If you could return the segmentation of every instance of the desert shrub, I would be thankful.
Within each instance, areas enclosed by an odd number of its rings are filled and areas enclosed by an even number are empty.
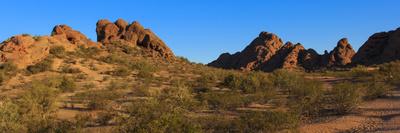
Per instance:
[[[384,76],[383,79],[387,82],[395,85],[399,85],[400,83],[400,61],[396,61],[394,62],[386,63],[379,66],[379,73],[383,75]]]
[[[31,74],[34,74],[47,71],[51,70],[52,65],[53,61],[52,59],[48,57],[48,58],[45,59],[38,63],[37,64],[28,66],[27,69]]]
[[[124,56],[120,54],[116,53],[113,53],[109,55],[104,57],[101,57],[100,60],[106,63],[114,64],[125,65],[129,63],[129,59],[128,61],[127,58]]]
[[[318,115],[323,108],[324,92],[322,86],[323,85],[319,82],[310,80],[306,80],[304,79],[303,81],[298,83],[294,86],[290,87],[293,89],[290,92],[289,97],[289,101],[290,107],[299,113],[305,115],[309,116],[313,116]]]
[[[278,112],[266,111],[264,112],[249,112],[241,114],[239,120],[240,118],[239,123],[240,130],[242,130],[242,132],[276,132],[284,130],[293,130],[298,126],[299,122],[299,117],[295,114],[284,112]]]
[[[116,90],[123,89],[127,89],[131,86],[127,83],[129,82],[124,81],[120,81],[112,80],[107,87],[108,90]]]
[[[216,75],[212,73],[202,73],[196,80],[195,84],[193,85],[195,86],[197,90],[206,89],[208,89],[217,83],[218,79],[217,75]]]
[[[50,48],[49,53],[55,56],[60,58],[64,57],[66,52],[65,53],[65,48],[62,46],[54,46]]]
[[[0,65],[0,83],[2,83],[7,80],[9,79],[16,74],[18,70],[17,71],[17,67],[12,63],[9,62],[5,63],[4,63]]]
[[[11,101],[10,99],[1,99],[0,106],[0,132],[6,132],[4,133],[11,132],[26,132],[27,129],[25,127],[22,122],[22,118],[21,114],[18,113],[19,109],[19,106]]]
[[[387,95],[390,91],[392,88],[393,87],[383,82],[375,81],[371,81],[373,82],[369,82],[365,83],[364,87],[362,88],[365,88],[365,92],[364,97],[365,99],[370,100],[383,97]]]
[[[359,65],[353,68],[351,68],[350,73],[351,76],[360,77],[365,76],[369,76],[372,74],[368,71],[367,67]]]
[[[66,65],[62,67],[62,72],[65,73],[72,73],[72,74],[76,73],[80,73],[82,71],[78,68],[75,68],[69,65]]]
[[[54,118],[54,112],[56,111],[57,107],[56,103],[58,94],[57,90],[55,88],[51,88],[42,83],[38,81],[31,82],[31,86],[21,97],[18,101],[18,104],[20,108],[19,111],[23,116],[23,120],[22,121],[26,127],[28,131],[33,133],[40,132],[50,132],[60,128],[56,126],[57,122]]]
[[[134,62],[130,63],[128,67],[133,70],[137,70],[138,72],[137,76],[140,78],[144,79],[145,80],[151,80],[153,77],[153,73],[158,71],[159,69],[159,67],[155,65],[153,65],[145,61],[136,61],[138,62]]]
[[[334,85],[333,89],[331,91],[332,101],[333,105],[333,109],[339,114],[344,114],[353,111],[357,106],[360,103],[361,99],[359,88],[359,86],[352,83],[346,82],[342,83],[341,83]]]
[[[197,120],[198,122],[201,126],[204,131],[204,132],[211,133],[227,133],[240,132],[241,128],[240,130],[241,127],[239,127],[240,122],[239,121],[237,118],[231,118],[221,115],[209,115],[211,116],[206,116],[198,118]]]
[[[224,110],[222,109],[230,110],[234,110],[239,107],[242,107],[249,103],[248,99],[246,99],[246,97],[241,94],[237,92],[207,92],[209,93],[204,93],[200,95],[199,100],[204,102],[209,105],[210,108],[213,109]]]
[[[158,100],[162,101],[171,105],[183,107],[186,109],[192,109],[196,108],[199,103],[194,99],[194,96],[187,85],[181,81],[176,81],[178,82],[173,83],[171,87],[162,90],[162,91],[158,97],[157,96]]]
[[[113,75],[116,76],[120,76],[124,77],[130,75],[130,71],[131,72],[128,68],[120,66],[121,67],[118,67],[115,71],[114,69]]]
[[[272,82],[273,86],[279,89],[284,90],[288,93],[290,93],[291,90],[299,84],[304,84],[302,83],[301,83],[303,79],[299,74],[295,72],[291,72],[283,69],[279,70],[277,70],[272,73],[270,77],[270,78]]]
[[[95,58],[93,57],[97,56],[100,51],[100,49],[96,47],[88,47],[80,46],[78,50],[75,53],[77,56],[85,58]]]
[[[150,132],[154,133],[173,132],[200,132],[201,130],[200,125],[194,122],[189,118],[185,114],[184,116],[185,111],[176,106],[164,103],[165,102],[155,99],[150,99],[142,101],[135,101],[130,104],[127,108],[127,117],[121,117],[119,121],[120,123],[117,128],[118,132],[128,133],[129,132],[145,133]]]
[[[98,90],[96,91],[91,91],[79,93],[75,95],[75,98],[86,102],[88,108],[93,110],[100,109],[105,109],[112,101],[117,99],[121,97],[122,96],[121,93],[111,91],[107,90]]]
[[[231,74],[227,76],[226,76],[223,82],[223,85],[230,88],[231,89],[236,90],[240,89],[242,82],[243,78],[238,74]]]
[[[111,121],[115,116],[114,114],[109,112],[110,111],[102,111],[98,113],[97,112],[97,117],[95,121],[101,125],[108,125],[109,121]]]
[[[60,88],[62,92],[73,92],[76,88],[77,87],[75,83],[71,78],[64,76],[61,80],[60,85],[57,87]]]

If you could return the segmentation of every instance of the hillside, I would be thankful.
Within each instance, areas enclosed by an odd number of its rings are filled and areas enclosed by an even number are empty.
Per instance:
[[[17,35],[1,43],[0,50],[1,57],[0,76],[0,132],[27,132],[31,133],[54,132],[102,132],[106,133],[121,132],[154,132],[158,133],[169,132],[307,132],[397,131],[395,124],[398,118],[396,105],[400,102],[397,98],[400,81],[400,63],[395,61],[377,65],[373,67],[357,66],[343,71],[329,70],[306,72],[301,69],[291,69],[301,67],[314,69],[323,66],[341,67],[351,64],[351,56],[361,56],[353,50],[346,39],[341,39],[334,50],[324,55],[319,55],[313,50],[306,50],[301,44],[283,43],[281,39],[272,33],[263,32],[243,51],[234,55],[226,54],[221,56],[221,68],[272,71],[271,72],[231,70],[216,68],[201,64],[192,63],[183,57],[177,57],[157,35],[137,22],[129,23],[121,19],[116,21],[100,20],[96,23],[97,42],[94,42],[81,33],[65,25],[55,26],[50,36]],[[358,128],[371,122],[376,125],[369,128]],[[359,115],[363,115],[355,124],[350,122]],[[389,111],[378,112],[373,112],[380,109]],[[393,119],[392,124],[386,124]]]

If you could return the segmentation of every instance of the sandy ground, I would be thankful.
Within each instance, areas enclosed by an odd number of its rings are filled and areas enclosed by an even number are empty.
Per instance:
[[[357,132],[368,132],[391,133],[400,133],[400,90],[398,89],[393,91],[392,91],[391,95],[385,98],[381,98],[373,101],[369,101],[364,103],[359,107],[359,111],[356,113],[343,116],[334,117],[324,121],[310,124],[302,125],[300,128],[300,132],[309,133],[331,133],[338,132],[336,133]],[[327,82],[326,83],[333,82],[326,78]]]

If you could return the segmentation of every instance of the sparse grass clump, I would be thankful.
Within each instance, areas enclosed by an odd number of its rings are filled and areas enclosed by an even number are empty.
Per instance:
[[[59,58],[61,58],[65,56],[66,52],[65,53],[65,48],[62,46],[53,46],[52,48],[51,46],[49,53]]]
[[[78,50],[74,53],[78,56],[84,58],[95,58],[96,54],[97,56],[99,52],[100,54],[100,49],[96,47],[87,47],[87,48],[83,46],[80,46]]]

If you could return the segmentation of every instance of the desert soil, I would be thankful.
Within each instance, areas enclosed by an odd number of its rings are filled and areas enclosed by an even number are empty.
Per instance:
[[[380,98],[375,100],[362,103],[359,108],[355,113],[343,116],[333,116],[322,121],[314,123],[309,124],[305,124],[300,127],[300,132],[309,133],[331,133],[335,132],[339,133],[354,132],[368,132],[391,133],[400,133],[400,88],[392,91],[390,95],[384,98]],[[319,80],[323,81],[327,86],[341,79],[327,78],[320,78]]]

